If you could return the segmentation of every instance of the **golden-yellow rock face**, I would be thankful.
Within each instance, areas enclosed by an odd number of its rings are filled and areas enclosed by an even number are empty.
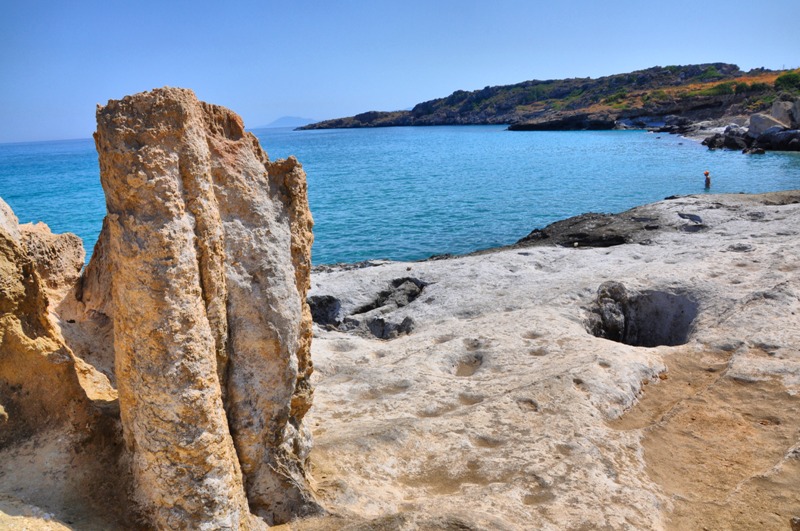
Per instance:
[[[19,437],[65,422],[76,424],[89,419],[89,400],[81,387],[75,367],[76,361],[48,316],[47,310],[49,302],[46,283],[37,271],[37,262],[29,257],[13,214],[5,217],[0,211],[0,217],[5,218],[0,225],[0,408],[0,447]]]
[[[103,265],[86,269],[94,274],[95,294],[109,282],[112,304],[104,306],[113,327],[114,362],[125,444],[133,473],[135,498],[143,513],[157,528],[246,528],[286,521],[290,516],[315,512],[318,507],[307,485],[304,467],[311,439],[301,420],[310,405],[310,315],[305,300],[309,279],[312,222],[306,198],[305,174],[295,159],[271,163],[253,135],[245,132],[240,117],[227,109],[199,102],[190,90],[164,88],[124,98],[98,109],[96,140],[108,213],[101,240]]]
[[[40,505],[85,526],[99,525],[92,514],[113,513],[101,524],[166,529],[257,529],[321,511],[308,484],[306,469],[312,439],[302,420],[312,403],[310,348],[313,324],[305,296],[309,288],[313,221],[308,208],[305,172],[294,158],[272,162],[234,112],[198,101],[190,90],[164,88],[130,96],[97,109],[96,142],[108,212],[90,262],[81,274],[85,254],[76,235],[53,235],[44,224],[20,226],[10,208],[0,200],[0,451],[5,459],[42,464],[19,471],[0,465],[0,475],[23,504]],[[81,472],[62,476],[66,468]],[[36,486],[49,482],[47,493]]]
[[[40,507],[56,512],[79,527],[95,525],[92,514],[102,511],[106,514],[103,525],[132,521],[124,496],[129,477],[117,469],[119,432],[116,409],[116,393],[102,374],[75,354],[62,335],[57,321],[50,311],[75,281],[83,260],[83,248],[75,235],[53,235],[45,225],[19,226],[11,210],[0,199],[0,486],[0,513],[11,512],[8,516],[0,515],[0,529],[30,528],[31,522],[20,521],[29,510],[48,515]]]

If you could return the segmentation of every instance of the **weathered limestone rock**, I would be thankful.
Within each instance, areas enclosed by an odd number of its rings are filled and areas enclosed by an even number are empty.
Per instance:
[[[676,198],[601,218],[585,216],[555,224],[523,245],[444,260],[379,263],[373,267],[316,269],[310,297],[326,302],[332,317],[346,316],[373,303],[389,283],[410,275],[427,283],[422,295],[408,304],[391,308],[383,318],[397,322],[409,317],[419,324],[410,334],[388,341],[318,325],[314,345],[316,396],[311,416],[320,423],[313,459],[322,497],[348,518],[349,529],[653,529],[787,529],[800,510],[800,340],[800,242],[795,231],[800,221],[800,191],[752,196],[707,194]],[[596,314],[621,343],[588,333],[586,320]],[[577,232],[600,245],[573,247],[568,237]],[[621,244],[607,247],[597,233],[618,235]],[[292,529],[326,530],[322,521]],[[709,230],[690,231],[701,223]],[[359,516],[367,522],[350,525]]]
[[[613,281],[606,281],[599,287],[593,311],[588,316],[587,328],[593,335],[619,342],[624,342],[626,328],[626,312],[628,304],[628,293],[623,284]]]
[[[36,224],[24,224],[19,227],[21,241],[35,265],[40,276],[44,281],[51,307],[60,303],[78,279],[84,264],[85,254],[82,242],[79,237],[72,233],[53,234],[47,225],[41,222]]]
[[[90,401],[81,386],[75,365],[76,361],[48,317],[48,297],[44,281],[37,272],[39,268],[29,255],[20,240],[21,234],[16,218],[6,204],[0,199],[0,404],[4,409],[3,429],[0,433],[0,447],[10,438],[22,436],[61,422],[80,423],[90,416]]]
[[[768,115],[757,113],[751,116],[747,135],[753,138],[757,138],[769,129],[776,126],[784,128],[788,125]]]
[[[108,213],[102,234],[84,280],[80,299],[110,317],[125,444],[132,457],[136,501],[154,525],[163,528],[238,529],[263,525],[247,508],[270,524],[319,510],[304,474],[311,436],[301,421],[311,403],[310,312],[304,301],[309,282],[312,219],[307,206],[305,176],[296,159],[271,163],[253,135],[245,132],[240,118],[227,109],[199,102],[191,91],[165,88],[130,96],[98,109],[97,145]],[[103,286],[111,283],[111,304],[102,298]]]
[[[67,343],[77,356],[89,363],[108,378],[112,384],[116,386],[114,355],[114,339],[112,318],[113,314],[113,300],[111,294],[111,264],[109,260],[109,237],[108,220],[104,220],[103,227],[94,248],[91,260],[74,286],[72,294],[64,298],[58,306],[56,312],[60,320],[60,327]]]
[[[20,235],[18,225],[18,220],[17,218],[8,204],[0,198],[0,230],[4,230],[13,240],[18,242],[20,239]]]
[[[0,479],[0,513],[32,510],[48,515],[54,512],[77,528],[114,528],[123,522],[133,521],[124,499],[129,477],[118,469],[120,434],[115,391],[104,376],[75,354],[61,333],[53,311],[57,298],[68,292],[83,261],[82,245],[75,235],[52,235],[46,225],[20,226],[10,209],[0,199]],[[9,520],[0,514],[0,528],[31,528],[29,523]],[[102,514],[100,523],[95,520],[94,514]]]
[[[774,101],[770,110],[770,115],[780,122],[789,126],[792,124],[792,116],[793,102],[789,101]]]

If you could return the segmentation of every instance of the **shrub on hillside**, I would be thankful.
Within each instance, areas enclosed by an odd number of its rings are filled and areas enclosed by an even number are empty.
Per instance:
[[[718,69],[713,65],[707,67],[703,73],[696,77],[697,80],[704,81],[710,81],[724,77],[724,74],[720,73]]]
[[[790,90],[795,91],[800,90],[800,73],[795,71],[793,72],[789,72],[781,75],[776,79],[774,84],[776,89],[781,90]]]

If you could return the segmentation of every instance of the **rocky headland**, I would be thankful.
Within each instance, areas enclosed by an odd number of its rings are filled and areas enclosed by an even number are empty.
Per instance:
[[[539,131],[641,129],[680,134],[701,139],[717,134],[714,140],[709,139],[709,147],[800,151],[798,104],[800,100],[800,72],[757,69],[745,72],[735,65],[722,63],[659,67],[598,78],[577,78],[545,81],[535,80],[504,86],[494,86],[474,91],[457,91],[447,97],[419,103],[410,110],[386,112],[372,111],[304,126],[299,129],[356,128],[366,127],[505,124],[511,131]],[[771,119],[767,125],[765,115]]]
[[[20,225],[5,203],[0,207],[0,529],[257,529],[269,526],[287,530],[784,529],[800,526],[800,241],[800,192],[675,197],[618,214],[588,214],[543,227],[505,248],[420,262],[376,262],[310,269],[311,226],[302,167],[294,159],[271,161],[232,111],[198,101],[189,90],[161,89],[113,101],[98,109],[97,145],[109,213],[88,267],[77,237],[53,234],[43,225]]]

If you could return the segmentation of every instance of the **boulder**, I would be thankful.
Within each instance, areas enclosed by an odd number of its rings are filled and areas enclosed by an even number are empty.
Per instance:
[[[308,303],[311,311],[313,322],[323,326],[330,326],[335,327],[341,324],[341,301],[334,297],[327,295],[317,295],[308,298]]]
[[[701,144],[706,146],[710,149],[722,149],[725,145],[725,135],[721,133],[714,133],[714,134],[705,138],[701,143]]]
[[[725,128],[724,133],[727,136],[744,137],[747,133],[747,129],[738,124],[732,123]]]
[[[786,124],[766,114],[756,113],[751,116],[748,131],[748,135],[752,138],[756,138],[772,127],[788,128]]]
[[[737,150],[742,150],[747,148],[752,141],[752,140],[747,137],[747,129],[736,124],[732,124],[727,126],[724,132],[724,137],[723,146],[728,149]]]
[[[706,138],[702,141],[702,145],[706,145],[710,149],[720,149],[722,148],[734,150],[741,150],[746,149],[752,140],[743,135],[739,129],[734,130],[730,132],[731,127],[728,127],[724,133],[716,133]]]
[[[595,303],[587,317],[587,330],[597,337],[605,338],[613,341],[622,342],[625,336],[626,320],[626,314],[628,302],[628,293],[624,285],[615,281],[606,281],[598,288]]]
[[[664,117],[664,124],[662,127],[655,129],[659,132],[663,132],[671,134],[686,134],[691,128],[694,122],[690,119],[684,116],[674,115],[668,115]]]
[[[113,330],[113,347],[124,440],[134,482],[133,495],[143,517],[154,527],[174,529],[224,528],[237,529],[258,528],[319,510],[305,474],[311,435],[302,422],[311,400],[310,372],[311,315],[305,300],[309,284],[312,220],[307,205],[305,175],[296,159],[271,162],[253,135],[245,132],[241,118],[225,108],[200,102],[190,90],[165,88],[123,98],[98,108],[96,140],[108,214],[98,244],[102,249],[88,265],[80,298],[104,309]],[[110,285],[110,305],[102,295]]]
[[[748,144],[745,138],[740,136],[730,136],[726,135],[724,139],[723,145],[726,149],[737,150],[742,150],[747,148]]]
[[[791,113],[792,117],[792,128],[800,128],[800,98],[797,98],[793,104]]]
[[[792,112],[794,105],[794,103],[790,101],[774,101],[770,111],[770,116],[783,124],[790,126],[792,123]]]
[[[800,151],[800,130],[784,130],[780,128],[770,128],[756,139],[754,146],[768,150],[779,151]]]
[[[396,311],[409,305],[420,297],[427,283],[417,278],[409,277],[400,277],[392,280],[385,289],[379,291],[362,304],[343,309],[340,299],[327,295],[315,295],[308,298],[314,322],[329,330],[337,330],[367,337],[374,337],[387,340],[410,334],[415,328],[416,324],[410,316],[396,317]]]

